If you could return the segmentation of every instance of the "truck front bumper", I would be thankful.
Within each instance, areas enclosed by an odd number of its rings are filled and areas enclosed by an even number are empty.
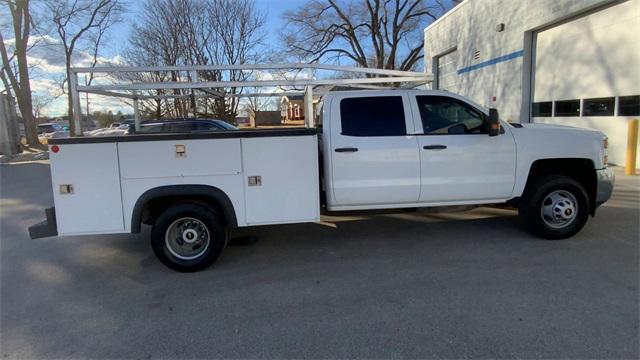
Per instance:
[[[58,234],[57,228],[55,208],[53,207],[45,209],[46,220],[43,221],[28,228],[30,237],[32,239],[42,238],[46,237],[57,236]]]
[[[615,181],[615,175],[612,168],[606,168],[602,169],[596,170],[597,180],[597,189],[595,203],[597,207],[601,205],[605,202],[609,200],[612,194]]]

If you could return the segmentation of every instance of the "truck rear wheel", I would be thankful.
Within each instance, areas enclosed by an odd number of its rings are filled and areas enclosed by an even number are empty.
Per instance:
[[[227,243],[227,232],[220,216],[208,207],[199,204],[185,203],[172,206],[166,210],[156,219],[151,232],[151,244],[156,257],[165,265],[174,270],[182,272],[192,272],[204,269],[213,264],[221,254]]]
[[[581,184],[569,177],[561,175],[546,175],[535,179],[528,185],[519,207],[519,215],[525,227],[534,235],[551,240],[565,239],[572,236],[582,229],[588,219],[589,211],[589,200],[586,192]]]

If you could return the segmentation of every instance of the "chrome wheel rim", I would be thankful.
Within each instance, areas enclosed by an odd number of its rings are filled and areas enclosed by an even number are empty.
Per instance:
[[[571,224],[576,219],[578,211],[578,204],[576,198],[570,192],[563,190],[557,190],[550,193],[543,199],[541,207],[541,216],[546,226],[555,229],[561,229]]]
[[[167,229],[165,236],[165,243],[168,250],[173,256],[183,260],[191,260],[197,258],[206,252],[210,244],[210,234],[205,224],[197,219],[189,217],[176,219]]]

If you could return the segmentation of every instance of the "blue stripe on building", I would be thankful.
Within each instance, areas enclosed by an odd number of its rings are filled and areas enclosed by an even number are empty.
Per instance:
[[[512,53],[501,56],[476,64],[463,68],[457,70],[458,75],[462,74],[488,66],[494,65],[498,63],[508,61],[523,56],[523,49]]]

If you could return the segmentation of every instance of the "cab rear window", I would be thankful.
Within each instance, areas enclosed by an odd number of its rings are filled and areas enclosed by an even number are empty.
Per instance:
[[[402,96],[385,96],[383,97],[363,97],[342,99],[340,105],[342,131],[342,135],[351,136],[397,136],[406,135],[406,127]]]

